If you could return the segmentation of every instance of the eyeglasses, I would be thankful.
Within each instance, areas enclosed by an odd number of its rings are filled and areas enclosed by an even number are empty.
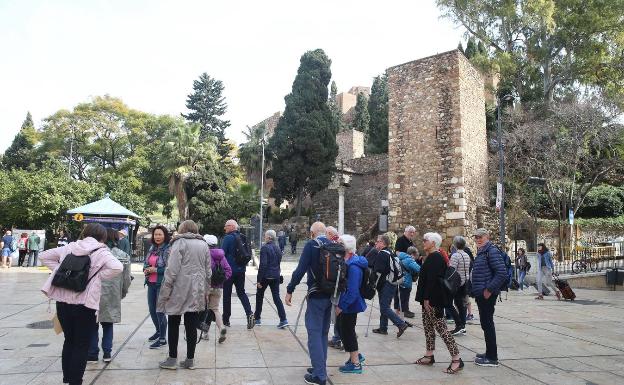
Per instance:
[[[476,239],[480,239],[484,237],[481,235],[474,235],[473,237]]]

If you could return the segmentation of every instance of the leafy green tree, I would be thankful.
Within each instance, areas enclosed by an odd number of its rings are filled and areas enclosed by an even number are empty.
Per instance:
[[[477,46],[473,37],[469,37],[466,47],[465,53],[466,57],[470,59],[476,55],[477,51]]]
[[[371,89],[371,94],[368,103],[368,110],[370,117],[369,129],[365,133],[365,150],[367,154],[388,153],[388,131],[389,127],[388,118],[388,101],[387,78],[386,74],[379,76],[375,77]]]
[[[330,96],[328,102],[329,106],[333,119],[336,133],[344,129],[345,124],[344,123],[342,113],[338,105],[337,98],[337,94],[338,92],[336,82],[332,80],[330,88]]]
[[[353,123],[353,129],[363,132],[368,132],[369,130],[370,117],[368,109],[368,99],[364,93],[358,93],[356,101],[355,111]]]
[[[223,95],[224,86],[222,82],[211,77],[205,72],[200,75],[199,79],[193,82],[193,92],[187,96],[186,106],[190,113],[181,115],[191,122],[198,123],[201,128],[201,132],[200,139],[203,141],[210,137],[215,137],[218,143],[217,150],[222,159],[228,157],[231,148],[225,137],[225,129],[230,126],[230,121],[221,119],[227,110],[227,104]]]
[[[292,92],[285,97],[286,108],[269,143],[270,150],[272,154],[272,168],[270,175],[274,181],[274,187],[270,193],[279,202],[285,199],[292,200],[297,198],[297,215],[301,214],[301,203],[306,194],[313,195],[328,186],[331,179],[338,150],[335,137],[336,131],[333,124],[334,120],[328,105],[328,87],[331,76],[331,61],[322,49],[305,52],[301,58],[300,65],[292,87]]]
[[[464,54],[465,54],[465,51],[462,43],[461,40],[458,44],[457,49]]]
[[[550,105],[555,99],[563,99],[572,91],[589,88],[596,90],[622,105],[624,101],[624,72],[621,68],[624,64],[624,24],[621,19],[624,12],[624,0],[601,1],[565,0],[519,0],[498,2],[477,0],[437,0],[438,5],[448,18],[465,28],[468,34],[483,42],[493,50],[492,61],[493,68],[501,73],[501,85],[511,87],[522,101],[543,101]],[[531,100],[530,96],[538,96],[536,100]]]
[[[578,216],[585,218],[608,217],[616,217],[624,214],[624,188],[604,184],[594,187],[588,194],[583,204],[579,209]]]
[[[2,168],[9,169],[15,169],[17,168],[24,169],[31,165],[34,165],[36,161],[36,154],[34,150],[34,147],[36,143],[36,132],[31,114],[28,112],[19,132],[16,135],[10,147],[6,150],[2,159]]]

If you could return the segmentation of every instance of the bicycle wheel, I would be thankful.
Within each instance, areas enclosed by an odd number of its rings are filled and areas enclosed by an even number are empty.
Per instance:
[[[572,272],[575,274],[579,274],[583,268],[584,266],[583,262],[580,260],[575,260],[572,264]]]
[[[591,260],[588,262],[589,268],[592,272],[596,272],[598,269],[598,265],[597,261],[593,260]]]

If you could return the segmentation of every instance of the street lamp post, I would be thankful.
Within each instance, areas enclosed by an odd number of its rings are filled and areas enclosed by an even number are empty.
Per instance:
[[[502,139],[501,109],[501,102],[506,101],[513,101],[514,97],[508,94],[497,100],[497,131],[499,159],[499,173],[500,195],[500,210],[499,214],[500,230],[500,243],[502,247],[505,247],[505,202],[504,179],[504,151]]]
[[[263,132],[261,141],[262,151],[261,175],[260,196],[260,211],[259,232],[258,247],[260,248],[262,246],[263,224],[263,204],[264,198],[263,194],[264,174],[265,152],[265,137]]]

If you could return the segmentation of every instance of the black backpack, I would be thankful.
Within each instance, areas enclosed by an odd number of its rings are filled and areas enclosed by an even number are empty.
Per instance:
[[[71,253],[66,256],[56,272],[52,280],[52,285],[77,292],[83,292],[86,288],[89,282],[97,273],[97,271],[91,278],[89,275],[91,261],[89,255],[81,256],[77,256]]]
[[[215,267],[212,268],[211,283],[213,285],[221,285],[226,279],[226,274],[224,269],[221,265],[220,263],[216,263]]]
[[[444,276],[441,278],[443,286],[448,294],[451,296],[455,295],[461,286],[461,278],[459,274],[455,268],[451,266],[448,266],[445,271]]]
[[[372,268],[368,267],[363,269],[363,275],[361,284],[360,289],[360,293],[364,299],[372,300],[376,294],[376,290],[378,275],[374,273]]]
[[[248,264],[251,259],[251,248],[248,241],[246,237],[243,233],[235,233],[235,243],[236,241],[235,250],[234,261],[237,265],[244,266]]]
[[[320,268],[316,277],[318,289],[325,294],[335,295],[346,291],[346,283],[347,267],[344,258],[345,254],[345,250],[343,245],[336,243],[319,244],[319,262]]]

